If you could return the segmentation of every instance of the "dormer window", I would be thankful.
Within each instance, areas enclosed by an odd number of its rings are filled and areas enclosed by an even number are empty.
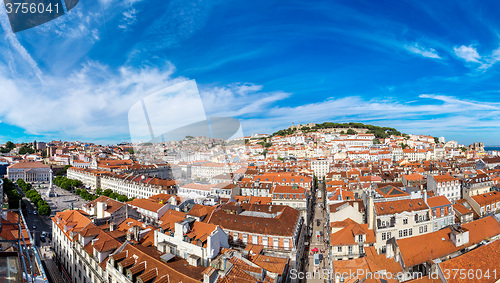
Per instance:
[[[358,235],[358,242],[363,242],[363,235]]]

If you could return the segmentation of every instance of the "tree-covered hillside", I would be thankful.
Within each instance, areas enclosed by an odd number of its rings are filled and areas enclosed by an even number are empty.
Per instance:
[[[305,126],[300,128],[300,130],[296,128],[291,128],[280,130],[274,133],[273,132],[273,136],[279,135],[281,136],[293,134],[299,131],[306,133],[309,132],[313,132],[322,129],[329,129],[333,128],[338,129],[368,129],[367,133],[373,133],[376,138],[385,138],[391,135],[398,135],[396,136],[405,135],[393,128],[387,127],[383,127],[352,122],[348,123],[343,123],[325,122],[320,124],[316,124],[312,127]],[[355,133],[351,130],[352,131],[345,131],[349,134]]]

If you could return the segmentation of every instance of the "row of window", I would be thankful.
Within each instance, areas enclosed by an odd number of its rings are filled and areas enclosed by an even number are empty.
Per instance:
[[[408,236],[412,236],[413,232],[413,229],[411,228],[407,228],[409,229],[405,229],[399,230],[399,238],[408,237]]]
[[[444,186],[457,185],[459,184],[459,181],[457,180],[455,181],[451,181],[451,184],[450,181],[445,182],[447,183],[443,182],[440,182],[436,185],[438,185],[438,187]]]
[[[273,246],[274,248],[278,248],[279,246],[279,238],[274,237],[274,238],[269,237],[265,236],[258,236],[254,235],[242,234],[241,237],[242,241],[244,244],[248,244],[250,238],[251,242],[249,242],[256,245],[259,244],[259,237],[261,240],[261,242],[263,246]],[[284,238],[283,241],[283,247],[286,248],[290,248],[290,239]],[[236,241],[235,242],[239,240],[239,233],[235,232],[233,232],[233,241]]]
[[[302,194],[274,194],[274,198],[285,199],[303,199],[304,197],[304,195]]]
[[[364,252],[364,246],[360,245],[359,244],[358,249],[359,254],[363,254]],[[350,255],[354,254],[353,253],[353,249],[354,250],[353,246],[347,246],[349,256]],[[337,252],[340,253],[344,252],[343,251],[343,246],[338,246],[337,248]]]

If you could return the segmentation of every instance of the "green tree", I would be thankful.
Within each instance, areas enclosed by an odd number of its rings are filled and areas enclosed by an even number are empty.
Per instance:
[[[96,195],[102,195],[103,191],[99,186],[96,190]]]
[[[38,194],[32,197],[34,198],[31,198],[31,202],[32,201],[34,205],[38,207],[39,200],[40,201],[42,200],[40,195]]]
[[[119,195],[117,198],[118,201],[122,202],[126,202],[128,201],[128,197],[124,195]]]
[[[4,177],[3,182],[3,190],[5,194],[8,198],[8,207],[11,209],[15,209],[19,208],[19,202],[22,198],[22,197],[18,192],[15,187],[15,184],[10,180]]]
[[[37,207],[39,208],[43,206],[43,205],[47,205],[47,202],[44,200],[39,200],[37,203]]]
[[[135,152],[133,148],[131,148],[127,151],[131,154],[134,154]]]
[[[9,150],[9,151],[15,148],[16,147],[15,144],[10,141],[8,141],[5,146],[5,148]]]
[[[29,154],[33,154],[35,152],[33,148],[32,148],[30,144],[23,144],[21,148],[19,149],[19,153],[20,155]]]
[[[47,204],[43,204],[45,205],[40,206],[38,210],[39,214],[43,216],[49,216],[51,213],[51,209],[49,205]]]
[[[348,129],[347,132],[347,134],[352,135],[354,135],[358,133],[352,129]]]

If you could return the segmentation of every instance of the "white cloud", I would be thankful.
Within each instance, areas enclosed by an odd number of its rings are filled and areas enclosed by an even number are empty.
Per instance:
[[[88,62],[80,70],[69,75],[65,81],[56,77],[46,76],[42,88],[36,79],[27,80],[4,76],[8,67],[0,65],[0,84],[4,91],[0,92],[0,117],[4,123],[20,127],[30,134],[76,139],[116,142],[117,137],[128,139],[129,133],[127,114],[132,106],[143,97],[165,87],[189,80],[182,77],[174,77],[175,67],[168,63],[160,68],[150,68],[134,69],[126,66],[116,69],[94,62]],[[235,117],[239,119],[246,134],[253,132],[271,132],[294,123],[333,121],[356,121],[391,126],[408,132],[435,133],[442,131],[454,132],[460,134],[474,127],[490,127],[498,130],[500,123],[500,104],[461,99],[451,96],[436,94],[421,94],[411,102],[404,102],[388,99],[367,99],[357,96],[351,96],[339,98],[333,97],[323,101],[295,106],[279,106],[280,102],[291,97],[291,94],[282,92],[266,92],[262,86],[246,83],[236,83],[223,87],[199,86],[200,93],[207,116]],[[190,107],[188,103],[178,108]],[[27,100],[31,103],[19,103]]]
[[[405,48],[409,51],[413,53],[418,54],[424,57],[437,59],[441,59],[436,50],[432,48],[426,48],[422,46],[421,46],[417,43],[416,43],[412,45],[405,45]]]
[[[480,63],[481,57],[478,53],[476,49],[470,45],[471,46],[465,46],[463,45],[459,47],[454,47],[454,51],[456,56],[466,61],[467,62],[471,62]]]
[[[331,98],[321,102],[305,104],[297,107],[283,107],[277,106],[265,109],[260,112],[263,117],[243,119],[242,123],[246,131],[253,132],[260,131],[269,133],[281,128],[285,128],[295,123],[334,121],[339,122],[348,122],[352,121],[370,123],[386,126],[395,127],[403,131],[430,134],[438,134],[443,131],[458,136],[462,136],[466,133],[478,128],[490,128],[496,131],[500,128],[500,104],[463,100],[452,96],[424,94],[411,103],[387,100],[368,100],[361,97],[354,96],[339,98]]]
[[[146,68],[136,69],[125,66],[115,69],[93,61],[87,63],[79,70],[70,74],[66,79],[46,75],[43,85],[34,79],[20,78],[16,76],[6,76],[7,68],[0,64],[0,84],[2,88],[0,95],[0,117],[5,123],[22,128],[29,134],[60,138],[106,141],[115,142],[117,137],[127,138],[129,134],[129,126],[127,115],[129,109],[143,97],[166,87],[189,80],[182,77],[174,77],[175,67],[167,62],[163,68]],[[262,92],[262,86],[246,83],[237,83],[222,87],[202,87],[200,93],[208,116],[239,117],[258,115],[270,107],[273,103],[290,96],[282,92]],[[175,106],[180,111],[187,107],[192,107],[192,103],[185,101]],[[20,101],[28,101],[31,103],[20,103]]]
[[[138,12],[135,8],[131,7],[128,10],[122,13],[123,17],[121,21],[121,23],[118,27],[121,29],[126,30],[128,30],[130,26],[137,22],[137,16]]]
[[[4,122],[25,129],[29,134],[46,135],[54,134],[69,137],[87,137],[91,139],[103,139],[118,135],[127,135],[128,129],[126,114],[129,108],[138,100],[145,95],[166,86],[185,80],[184,78],[171,78],[175,68],[167,63],[163,68],[151,69],[146,68],[137,70],[126,67],[122,67],[117,71],[95,62],[90,62],[77,72],[70,74],[66,80],[55,77],[46,76],[43,86],[32,80],[4,77],[0,71],[0,84],[2,88],[0,95],[0,116]],[[30,103],[20,103],[22,100]]]

